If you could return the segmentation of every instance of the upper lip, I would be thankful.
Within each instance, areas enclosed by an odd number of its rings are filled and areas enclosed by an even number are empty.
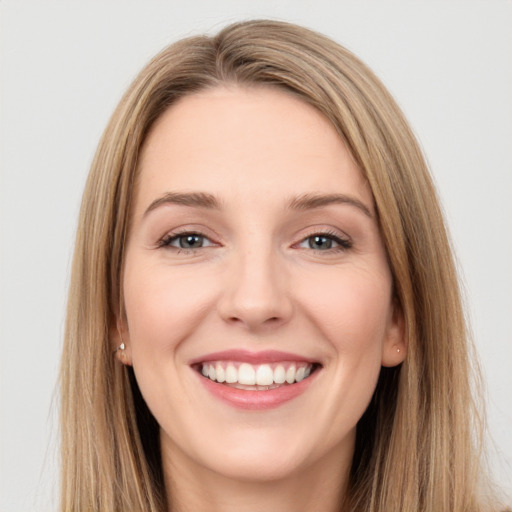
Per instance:
[[[259,351],[253,351],[237,349],[233,350],[226,350],[207,354],[193,359],[189,364],[192,365],[205,362],[214,361],[231,361],[244,362],[252,364],[274,363],[284,361],[316,363],[316,360],[296,354],[287,352],[271,350]]]

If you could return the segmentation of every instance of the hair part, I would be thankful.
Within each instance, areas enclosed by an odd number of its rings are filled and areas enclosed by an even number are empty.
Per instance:
[[[433,182],[418,144],[398,106],[375,75],[351,53],[324,36],[304,28],[276,21],[249,21],[230,25],[214,37],[200,36],[182,40],[163,50],[142,70],[117,107],[100,142],[85,189],[79,220],[69,296],[64,350],[61,369],[62,416],[62,510],[127,510],[164,511],[167,503],[163,481],[157,425],[140,394],[132,370],[115,362],[111,337],[116,318],[123,314],[122,283],[123,261],[141,149],[155,121],[180,98],[221,85],[278,87],[320,110],[335,127],[371,187],[394,282],[396,301],[404,315],[408,354],[402,366],[382,370],[372,402],[358,425],[355,455],[351,475],[348,510],[378,512],[393,510],[414,510],[426,512],[482,510],[478,491],[481,427],[470,378],[470,344],[450,245]]]

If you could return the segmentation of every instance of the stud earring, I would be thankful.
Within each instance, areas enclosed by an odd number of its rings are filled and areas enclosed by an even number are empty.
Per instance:
[[[400,353],[400,348],[397,348],[397,353]],[[123,345],[124,345],[124,344],[123,343]]]
[[[126,347],[124,342],[123,342],[115,349],[114,353],[117,357],[120,362],[124,365],[127,365],[127,354],[125,353],[125,349]]]

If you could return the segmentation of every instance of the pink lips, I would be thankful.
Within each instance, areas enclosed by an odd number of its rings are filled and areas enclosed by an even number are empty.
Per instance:
[[[252,364],[256,364],[273,363],[283,361],[310,362],[316,362],[312,360],[292,353],[277,351],[270,351],[252,352],[244,350],[227,350],[208,354],[192,360],[189,364],[192,365],[202,362],[221,360],[246,362]]]
[[[318,372],[313,372],[308,378],[293,384],[284,384],[270,390],[254,390],[240,389],[211,380],[197,371],[197,377],[209,392],[215,397],[236,408],[248,410],[263,410],[275,408],[303,394],[315,380]],[[287,352],[275,351],[252,352],[243,350],[229,350],[209,354],[190,361],[190,365],[194,367],[201,363],[213,361],[232,361],[256,365],[268,363],[277,363],[285,361],[316,363],[313,360]]]

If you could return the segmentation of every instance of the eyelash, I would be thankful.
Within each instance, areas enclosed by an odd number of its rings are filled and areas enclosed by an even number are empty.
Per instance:
[[[183,248],[170,246],[173,242],[187,236],[196,236],[204,239],[209,240],[207,236],[202,233],[198,231],[184,231],[180,232],[170,233],[165,236],[158,242],[158,247],[163,248],[167,248],[175,250],[177,254],[185,253],[186,254],[195,252],[199,249],[203,249],[205,247],[191,248]]]
[[[353,245],[352,241],[348,237],[344,238],[340,237],[337,233],[327,230],[329,231],[312,232],[314,233],[309,234],[298,243],[301,244],[314,237],[318,237],[327,239],[336,243],[338,247],[330,248],[324,251],[317,249],[309,248],[318,253],[333,253],[345,251],[351,249]]]
[[[318,253],[329,253],[345,251],[351,249],[353,245],[352,241],[348,238],[343,238],[331,231],[322,231],[309,234],[305,237],[297,244],[293,245],[299,245],[314,237],[320,237],[335,242],[338,246],[325,250],[315,249],[310,247],[310,249]],[[170,248],[175,250],[178,255],[184,253],[186,254],[193,253],[200,249],[204,249],[206,247],[188,248],[183,248],[173,247],[171,244],[183,237],[190,236],[196,236],[204,239],[209,240],[207,236],[198,231],[183,231],[185,232],[170,233],[160,240],[158,244],[158,248]],[[215,245],[212,241],[212,246]]]

